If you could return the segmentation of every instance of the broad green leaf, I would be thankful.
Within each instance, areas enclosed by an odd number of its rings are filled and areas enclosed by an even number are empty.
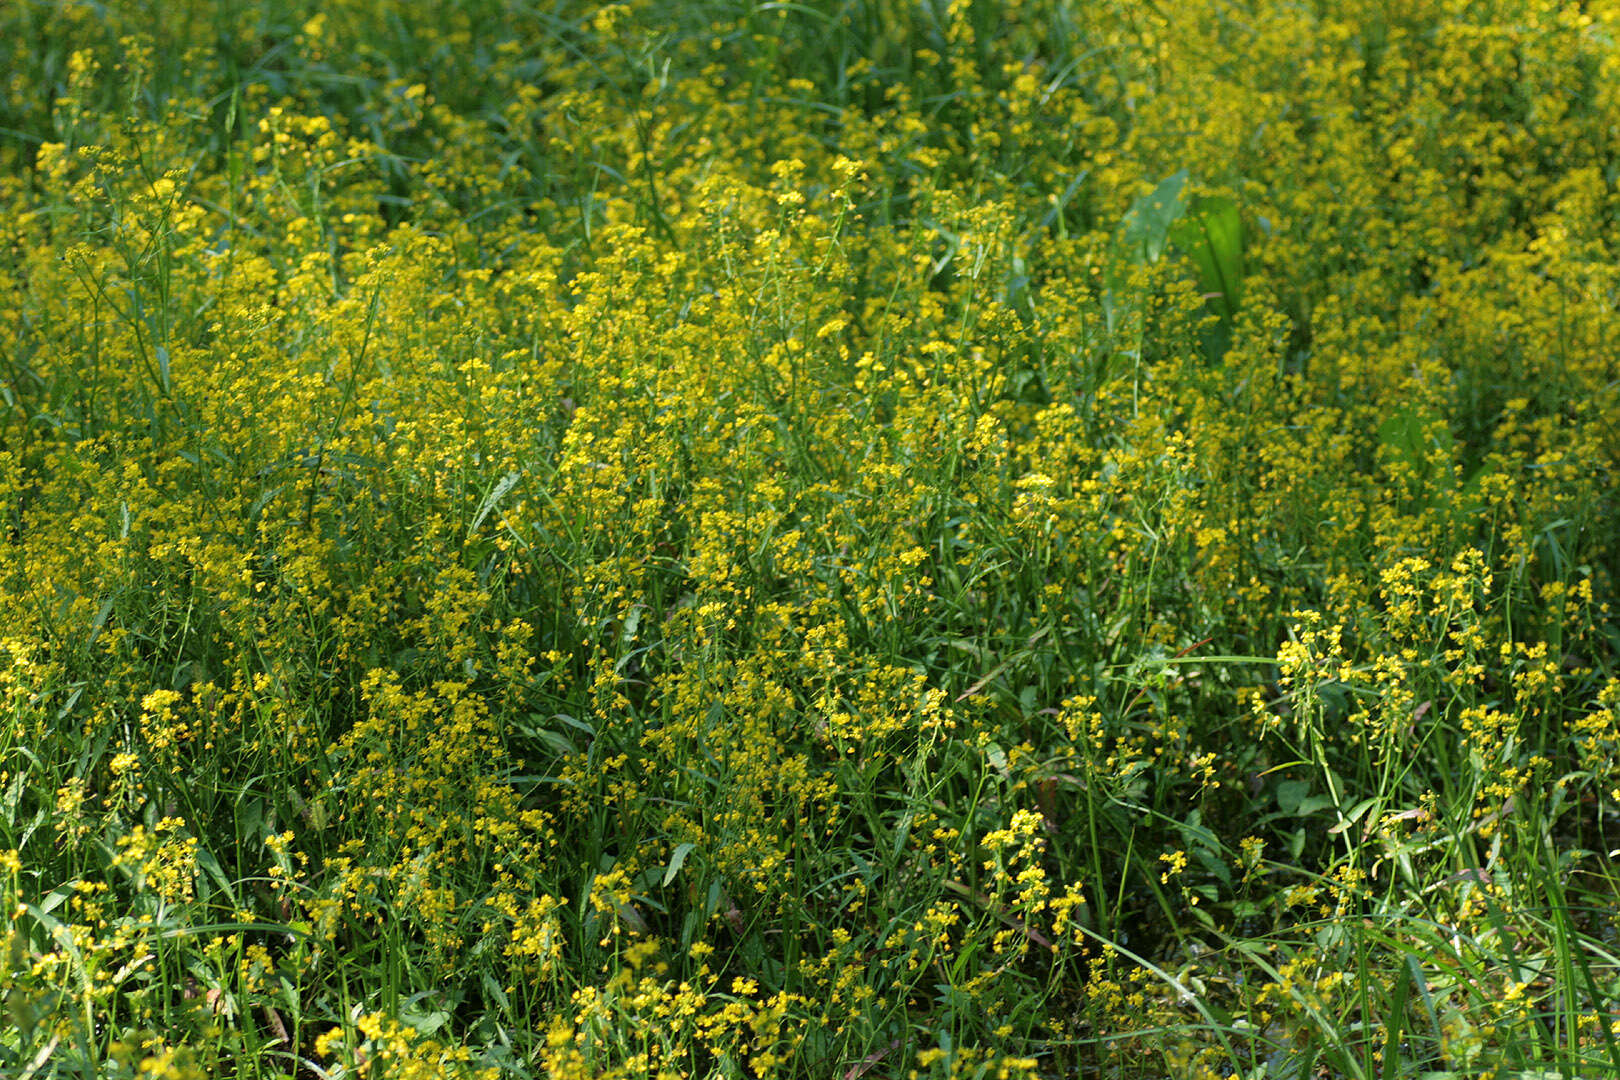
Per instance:
[[[1122,222],[1120,237],[1122,252],[1130,263],[1156,263],[1164,254],[1171,227],[1186,209],[1182,197],[1182,191],[1188,179],[1188,170],[1182,169],[1161,181],[1154,191],[1136,200]]]
[[[1244,272],[1244,238],[1241,218],[1235,201],[1223,196],[1199,196],[1192,200],[1187,211],[1170,225],[1170,238],[1176,249],[1191,259],[1197,265],[1201,287],[1207,294],[1219,294],[1215,307],[1226,320],[1233,318],[1241,303]]]
[[[1284,781],[1278,785],[1276,796],[1279,808],[1284,814],[1292,816],[1299,814],[1301,805],[1310,794],[1310,784],[1306,781]]]

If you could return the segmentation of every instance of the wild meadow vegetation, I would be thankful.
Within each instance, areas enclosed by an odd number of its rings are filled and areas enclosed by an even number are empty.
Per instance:
[[[0,1075],[16,1078],[1246,1078],[1620,1077],[1620,638],[1612,612],[1620,566],[1620,2],[1556,0],[633,0],[619,4],[373,0],[16,0],[0,15],[0,991]]]

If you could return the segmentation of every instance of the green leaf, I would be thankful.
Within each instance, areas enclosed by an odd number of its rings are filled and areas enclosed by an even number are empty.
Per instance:
[[[1327,830],[1330,835],[1336,835],[1347,831],[1375,805],[1380,802],[1377,797],[1364,799],[1341,816],[1339,822]]]
[[[1310,784],[1306,781],[1285,781],[1279,784],[1276,794],[1279,809],[1286,815],[1294,816],[1299,813],[1301,805],[1310,794]]]
[[[685,842],[676,846],[662,880],[662,885],[666,887],[670,885],[679,872],[695,845],[689,842]]]
[[[1413,407],[1406,407],[1386,418],[1379,426],[1379,440],[1384,446],[1388,447],[1415,466],[1421,468],[1425,458],[1424,450],[1425,444],[1421,414]]]
[[[481,982],[486,996],[497,1004],[504,1014],[511,1016],[511,1007],[509,999],[501,985],[489,973],[482,973]]]
[[[206,848],[199,847],[196,853],[197,864],[211,878],[234,907],[240,908],[241,904],[237,899],[233,884],[224,871],[216,856]]]
[[[1309,816],[1326,809],[1334,808],[1336,804],[1332,796],[1324,794],[1304,799],[1298,806],[1296,812],[1300,817]]]
[[[431,1035],[444,1026],[451,1018],[451,1011],[443,1006],[433,1007],[425,1003],[433,1000],[437,996],[429,992],[421,992],[411,997],[408,1001],[401,1004],[399,1011],[400,1020],[423,1036]]]
[[[1244,273],[1244,236],[1241,218],[1235,201],[1223,196],[1200,196],[1192,199],[1187,212],[1170,225],[1169,236],[1175,248],[1195,263],[1203,292],[1215,295],[1214,306],[1225,320],[1232,320],[1241,304]]]
[[[1130,263],[1157,263],[1165,251],[1171,227],[1186,209],[1181,195],[1188,178],[1188,170],[1182,169],[1161,181],[1154,191],[1136,200],[1122,222],[1119,242],[1124,255]]]
[[[467,532],[469,540],[481,528],[484,522],[500,502],[517,484],[522,476],[518,471],[509,471],[503,475],[481,502],[475,513]]]

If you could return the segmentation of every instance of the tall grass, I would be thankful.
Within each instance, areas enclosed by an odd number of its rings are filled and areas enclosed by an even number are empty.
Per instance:
[[[25,0],[2,10],[0,359],[0,865],[6,960],[0,1074],[21,1077],[1240,1077],[1261,1080],[1620,1076],[1614,834],[1620,779],[1616,503],[1617,6],[1612,3],[808,3],[224,2],[94,4]]]

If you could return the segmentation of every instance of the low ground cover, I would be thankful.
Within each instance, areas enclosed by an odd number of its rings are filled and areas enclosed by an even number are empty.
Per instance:
[[[1617,242],[1620,4],[1509,0],[1133,3],[451,3],[24,3],[0,9],[0,285],[0,957],[5,965],[0,1074],[31,1077],[1395,1077],[1620,1075],[1615,850],[1620,783]]]

